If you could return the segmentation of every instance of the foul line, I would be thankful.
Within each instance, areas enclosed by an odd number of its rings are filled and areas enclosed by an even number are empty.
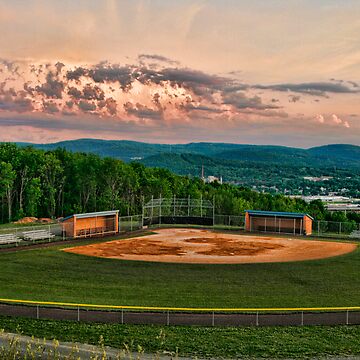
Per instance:
[[[287,308],[184,308],[176,307],[138,306],[104,305],[73,303],[59,302],[41,301],[23,300],[11,299],[4,299],[0,298],[0,303],[12,303],[30,305],[37,305],[60,306],[79,308],[113,309],[132,310],[164,311],[179,311],[202,312],[280,312],[303,311],[349,311],[360,310],[360,306],[346,307],[309,307]]]

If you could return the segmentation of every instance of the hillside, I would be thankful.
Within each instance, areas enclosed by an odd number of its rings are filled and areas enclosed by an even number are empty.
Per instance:
[[[61,147],[73,152],[93,153],[105,157],[111,157],[124,160],[126,162],[136,161],[148,166],[168,169],[177,174],[197,177],[201,176],[201,170],[204,165],[205,176],[211,175],[221,177],[226,182],[247,186],[261,191],[311,195],[316,194],[340,193],[343,195],[360,196],[360,147],[352,145],[329,145],[306,149],[294,148],[282,146],[230,144],[222,143],[194,143],[169,145],[144,143],[132,141],[114,141],[90,139],[82,139],[51,144],[18,144],[22,146],[30,145],[40,149],[51,150]],[[304,180],[305,177],[321,178],[323,176],[330,177],[330,180],[318,181]]]
[[[252,145],[202,142],[198,143],[180,144],[153,144],[133,141],[117,140],[80,139],[49,144],[41,144],[19,143],[18,145],[25,146],[30,145],[43,150],[52,150],[60,147],[73,152],[89,152],[94,153],[103,157],[112,157],[128,161],[142,159],[159,154],[163,153],[186,154],[190,153],[228,160],[235,160],[261,162],[287,163],[297,166],[318,166],[360,167],[360,146],[350,145],[328,145],[306,149],[295,148],[282,146],[262,145]]]
[[[317,147],[312,148],[308,150],[309,153],[319,158],[328,159],[333,159],[349,161],[353,161],[356,163],[360,163],[360,146],[351,145],[347,144],[331,144],[333,145],[328,145]]]

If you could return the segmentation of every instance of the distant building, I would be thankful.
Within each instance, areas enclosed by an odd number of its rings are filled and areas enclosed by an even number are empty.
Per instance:
[[[326,176],[316,177],[306,176],[302,178],[305,180],[315,182],[328,181],[334,178],[331,176]]]
[[[205,176],[204,165],[202,165],[201,174],[201,179],[206,183],[210,183],[217,182],[221,184],[223,183],[223,181],[222,176],[218,177],[217,177],[210,175],[206,177]]]
[[[223,183],[222,177],[219,178],[214,176],[209,176],[204,180],[206,183],[210,183],[217,182],[221,184]]]
[[[339,203],[338,203],[334,204],[327,204],[326,206],[327,210],[331,212],[342,211],[346,213],[347,212],[360,212],[360,204]]]
[[[302,199],[308,203],[315,200],[320,200],[325,203],[347,202],[349,202],[352,200],[349,197],[332,195],[317,195],[313,196],[303,196]]]

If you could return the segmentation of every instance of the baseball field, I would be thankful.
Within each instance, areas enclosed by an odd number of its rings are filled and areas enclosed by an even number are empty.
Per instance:
[[[230,308],[359,306],[360,290],[360,279],[358,273],[360,266],[360,251],[356,244],[348,242],[326,241],[301,238],[265,236],[252,237],[229,233],[182,229],[163,229],[154,233],[149,232],[130,237],[85,240],[38,248],[29,247],[23,251],[0,251],[0,298],[81,303],[140,306]],[[41,320],[0,316],[0,329],[50,339],[96,344],[101,341],[107,345],[123,348],[124,344],[135,350],[206,358],[213,357],[232,357],[293,358],[359,355],[359,326],[353,326],[225,327],[94,324],[70,321]]]
[[[130,239],[110,239],[79,241],[79,247],[65,244],[23,251],[0,253],[0,298],[117,305],[232,308],[239,307],[301,307],[358,306],[360,283],[358,272],[360,265],[359,251],[356,244],[283,237],[275,238],[266,236],[251,238],[235,234],[207,232],[203,233],[199,230],[164,229],[156,233]]]

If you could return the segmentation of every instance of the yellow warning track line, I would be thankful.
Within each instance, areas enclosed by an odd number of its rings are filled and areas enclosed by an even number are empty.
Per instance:
[[[346,307],[309,307],[287,308],[201,308],[159,307],[155,306],[151,307],[145,306],[129,306],[88,304],[59,302],[41,301],[22,300],[14,299],[4,299],[0,298],[0,303],[12,303],[30,305],[64,306],[66,307],[83,308],[112,309],[136,310],[153,311],[179,311],[202,312],[281,312],[304,311],[349,311],[360,310],[360,306]]]

